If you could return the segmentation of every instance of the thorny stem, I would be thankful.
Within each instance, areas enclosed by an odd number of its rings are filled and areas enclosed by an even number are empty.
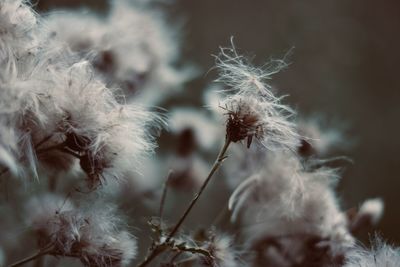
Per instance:
[[[145,259],[142,263],[141,263],[136,267],[143,267],[150,263],[154,259],[161,253],[164,251],[163,245],[169,242],[173,237],[179,229],[195,205],[207,186],[214,174],[219,168],[226,157],[225,156],[227,150],[231,142],[231,140],[227,137],[224,144],[219,153],[216,160],[213,165],[208,175],[198,192],[193,199],[170,233],[167,238],[166,241],[156,246],[151,252]]]
[[[20,260],[8,266],[9,267],[16,267],[24,265],[24,264],[34,260],[43,256],[47,254],[52,250],[50,249],[46,249],[48,250],[42,250],[38,252],[37,253]]]

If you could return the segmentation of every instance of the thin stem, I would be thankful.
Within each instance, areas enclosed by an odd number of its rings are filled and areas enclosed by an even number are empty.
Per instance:
[[[170,263],[171,264],[172,264],[180,257],[183,252],[184,251],[179,251],[171,258]]]
[[[212,167],[208,175],[197,194],[195,196],[173,229],[166,240],[167,244],[170,240],[176,233],[197,202],[199,198],[202,194],[216,171],[218,170],[222,163],[225,158],[225,154],[231,142],[227,137],[224,144],[219,153],[217,158]]]
[[[171,232],[168,236],[165,242],[155,247],[142,263],[136,266],[139,267],[143,267],[147,265],[161,253],[166,249],[161,245],[168,243],[171,239],[176,233],[189,214],[192,209],[207,186],[213,175],[218,170],[225,158],[225,154],[231,142],[227,137],[225,142],[218,155],[216,160],[213,165],[208,175],[198,192],[193,199]]]
[[[46,250],[42,250],[33,255],[29,256],[14,263],[8,266],[9,267],[14,267],[21,266],[28,262],[32,261],[45,255],[49,253],[51,251],[48,249]]]
[[[157,257],[160,253],[164,251],[164,249],[159,246],[155,248],[154,248],[150,254],[150,255],[147,256],[144,261],[140,263],[137,267],[143,267],[150,263],[151,261]]]
[[[160,202],[159,211],[159,216],[160,220],[162,219],[163,215],[163,214],[165,203],[166,198],[169,184],[169,182],[173,174],[173,170],[170,170],[167,176],[165,183],[164,182],[163,190]]]

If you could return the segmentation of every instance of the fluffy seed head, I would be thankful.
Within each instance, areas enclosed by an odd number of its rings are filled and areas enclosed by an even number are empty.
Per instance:
[[[115,86],[122,88],[127,99],[139,99],[139,103],[155,104],[171,93],[175,92],[177,88],[181,88],[182,83],[193,76],[194,71],[190,67],[180,70],[175,65],[179,58],[179,46],[177,42],[180,38],[174,26],[169,24],[163,12],[150,4],[142,4],[137,1],[119,0],[110,2],[111,9],[107,15],[101,17],[89,12],[59,12],[49,16],[46,22],[50,35],[54,35],[69,45],[70,48],[90,59],[96,70],[106,81],[108,86]]]
[[[269,239],[278,236],[286,236],[293,237],[295,242],[305,234],[316,237],[321,241],[320,245],[329,249],[331,255],[341,255],[345,249],[353,244],[353,239],[349,232],[347,218],[340,209],[333,191],[333,186],[338,176],[335,170],[323,168],[312,171],[306,171],[298,159],[287,153],[279,153],[275,152],[268,155],[260,169],[238,186],[230,198],[229,207],[232,212],[232,220],[240,219],[243,234],[249,243],[253,243],[265,238]]]
[[[37,199],[33,199],[30,203],[28,208],[29,214],[28,218],[29,222],[36,234],[41,248],[49,248],[49,254],[56,256],[61,256],[66,255],[80,259],[85,266],[114,267],[127,265],[136,255],[136,240],[127,232],[119,229],[119,219],[113,214],[114,209],[106,206],[92,207],[89,209],[79,209],[75,207],[68,201],[52,196],[46,196],[45,198]]]
[[[36,38],[33,32],[34,28],[37,26],[38,20],[36,15],[30,7],[26,3],[26,1],[20,0],[0,0],[0,34],[1,38],[0,45],[1,50],[8,48],[13,50],[16,55],[20,56],[27,53],[27,49],[32,49],[36,44]]]
[[[346,262],[343,267],[360,267],[358,266],[367,267],[395,267],[399,266],[400,258],[400,248],[390,245],[384,242],[380,239],[376,238],[374,242],[373,247],[369,249],[362,247],[356,247],[348,252],[346,256]]]
[[[258,138],[268,149],[274,149],[278,147],[282,147],[294,150],[298,145],[298,136],[293,123],[288,119],[295,113],[290,108],[280,103],[281,99],[274,96],[269,85],[265,81],[272,74],[278,71],[282,67],[277,67],[272,70],[254,67],[245,61],[243,57],[238,55],[234,47],[231,49],[221,49],[221,54],[216,60],[216,65],[219,72],[219,78],[215,81],[224,83],[228,88],[224,92],[232,92],[233,94],[226,96],[220,105],[227,115],[227,137],[233,142],[237,142],[247,138],[247,147],[251,144],[253,137]]]
[[[240,264],[240,260],[238,257],[238,253],[234,246],[232,238],[226,235],[219,234],[212,237],[203,247],[208,250],[212,256],[212,258],[203,258],[204,265],[208,266],[229,267],[241,266]]]
[[[266,148],[273,150],[280,148],[286,148],[291,150],[298,146],[298,135],[294,129],[294,124],[290,122],[287,118],[288,115],[283,115],[279,109],[279,105],[265,100],[255,96],[247,96],[235,95],[225,99],[221,107],[226,110],[227,122],[226,128],[227,136],[231,141],[236,142],[243,140],[247,138],[247,146],[250,146],[253,138],[255,138],[261,142]]]
[[[238,54],[232,42],[232,48],[221,48],[220,55],[216,57],[216,66],[219,72],[219,78],[215,81],[223,83],[228,86],[228,91],[232,91],[241,94],[259,94],[268,99],[269,100],[278,100],[271,91],[272,88],[266,81],[271,79],[272,75],[277,73],[288,65],[284,60],[272,60],[260,68],[251,65],[246,58]]]

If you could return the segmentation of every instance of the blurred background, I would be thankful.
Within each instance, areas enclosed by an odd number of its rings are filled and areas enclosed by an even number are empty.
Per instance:
[[[186,86],[185,92],[166,105],[168,106],[194,106],[199,105],[203,89],[215,78],[215,72],[207,72],[214,64],[213,54],[217,54],[219,46],[230,46],[230,36],[234,36],[235,45],[244,53],[253,57],[256,64],[261,64],[272,57],[276,58],[283,57],[291,48],[290,67],[276,75],[272,82],[281,94],[289,94],[287,101],[301,113],[308,115],[321,114],[335,125],[343,128],[352,145],[344,154],[353,159],[354,164],[348,164],[342,180],[339,185],[339,194],[342,198],[344,207],[351,208],[367,198],[380,196],[384,199],[386,206],[384,217],[378,227],[380,233],[390,241],[400,244],[400,209],[397,205],[400,199],[400,163],[398,150],[400,146],[400,104],[398,69],[397,65],[400,60],[400,2],[393,0],[379,2],[371,0],[303,1],[278,0],[250,1],[213,0],[191,1],[180,0],[173,3],[162,4],[170,13],[170,20],[183,24],[183,54],[186,61],[194,62],[200,69],[200,75]],[[46,12],[55,8],[77,8],[82,6],[101,12],[107,10],[108,5],[107,1],[93,0],[82,1],[72,0],[38,0],[35,7],[40,12]]]

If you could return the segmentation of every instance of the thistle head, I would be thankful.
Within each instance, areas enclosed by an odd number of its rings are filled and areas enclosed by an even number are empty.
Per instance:
[[[230,236],[222,234],[213,234],[209,239],[203,246],[206,250],[208,250],[212,257],[203,257],[203,265],[207,266],[230,267],[241,266],[237,249],[234,246],[233,240]]]
[[[294,124],[290,121],[290,117],[294,114],[294,111],[285,105],[280,103],[281,98],[276,97],[271,90],[271,86],[264,82],[274,73],[278,71],[280,67],[273,71],[255,67],[246,61],[243,57],[238,55],[234,47],[233,47],[228,54],[225,49],[221,49],[221,54],[217,59],[217,66],[220,76],[216,81],[222,82],[229,88],[224,91],[227,93],[220,106],[224,110],[227,117],[226,128],[228,139],[233,142],[238,142],[247,139],[247,147],[251,145],[253,138],[260,140],[263,145],[272,150],[278,147],[294,150],[298,146],[299,142],[298,134]]]
[[[78,258],[85,266],[118,267],[127,265],[136,255],[136,241],[134,237],[124,230],[120,229],[119,218],[114,214],[114,209],[103,205],[102,206],[86,208],[78,208],[74,206],[68,201],[52,196],[47,196],[44,198],[32,200],[28,206],[29,214],[29,223],[37,235],[39,247],[49,249],[49,254],[56,256],[67,256]]]

